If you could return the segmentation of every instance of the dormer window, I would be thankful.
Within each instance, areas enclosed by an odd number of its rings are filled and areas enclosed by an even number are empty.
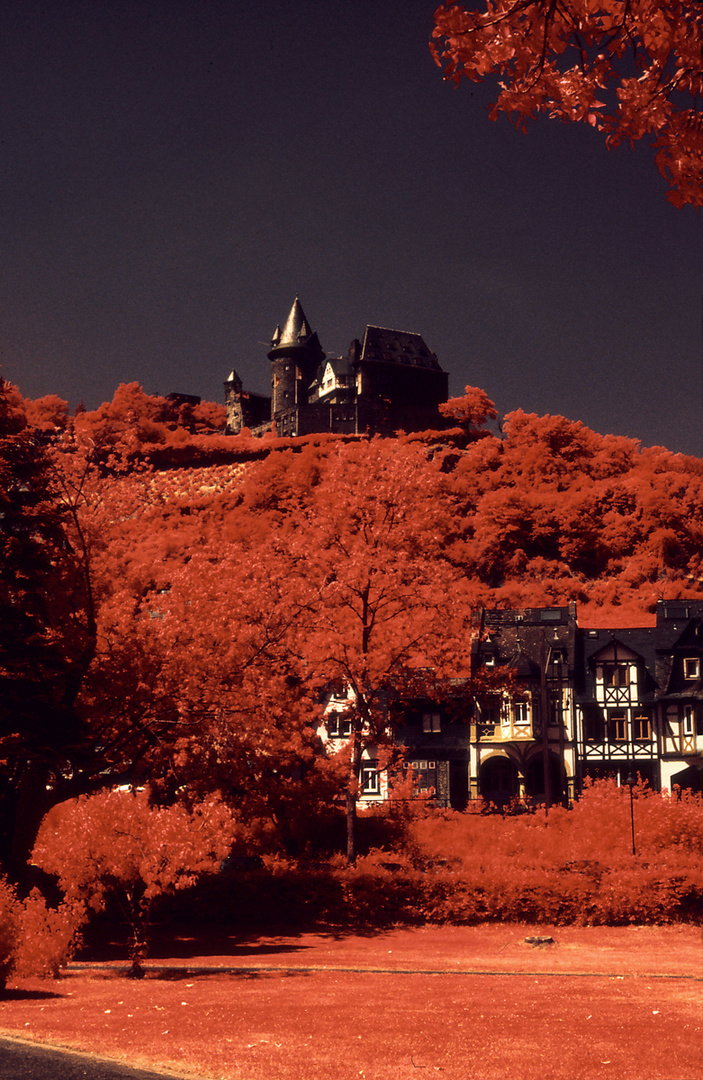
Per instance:
[[[683,662],[684,668],[684,678],[688,680],[695,680],[700,678],[700,659],[697,657],[686,657]]]
[[[605,685],[612,688],[620,688],[630,685],[630,679],[629,666],[626,664],[609,664],[604,666],[603,672]]]

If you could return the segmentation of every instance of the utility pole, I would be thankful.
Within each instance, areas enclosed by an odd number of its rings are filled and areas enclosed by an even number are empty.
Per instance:
[[[551,649],[547,651],[545,632],[542,628],[541,635],[540,664],[541,698],[542,732],[542,752],[544,779],[545,815],[547,818],[551,803],[550,763],[549,754],[549,697],[547,681],[547,670]]]
[[[559,731],[559,770],[562,805],[568,807],[568,787],[564,760],[565,754],[566,718],[568,714],[564,702],[563,658],[561,652],[556,656],[557,676],[557,701],[556,714]]]

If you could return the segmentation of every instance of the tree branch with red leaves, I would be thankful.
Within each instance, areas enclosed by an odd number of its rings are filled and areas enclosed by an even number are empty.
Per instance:
[[[448,79],[458,84],[464,77],[476,82],[496,78],[499,92],[490,113],[492,120],[505,111],[522,131],[528,119],[541,113],[564,121],[584,121],[605,134],[608,146],[650,138],[658,169],[669,185],[668,199],[677,206],[703,204],[703,7],[695,0],[486,0],[485,10],[469,9],[458,3],[446,3],[437,8],[430,49]]]

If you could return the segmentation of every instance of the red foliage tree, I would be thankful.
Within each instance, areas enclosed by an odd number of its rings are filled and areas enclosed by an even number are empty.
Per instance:
[[[191,442],[194,436],[221,433],[225,428],[225,406],[208,402],[196,403],[147,394],[138,383],[119,384],[111,402],[106,402],[94,411],[76,411],[75,428],[92,443],[96,459],[103,463],[113,464],[115,456],[130,459],[143,457],[161,447],[182,447]],[[40,420],[45,409],[40,402],[34,403],[34,411]]]
[[[65,430],[69,423],[70,417],[70,411],[68,403],[56,395],[46,395],[41,398],[33,400],[25,399],[25,412],[29,426],[34,427],[51,434]]]
[[[56,975],[72,956],[77,939],[79,920],[74,905],[65,902],[51,909],[37,889],[33,889],[23,902],[18,899],[15,889],[4,879],[0,877],[0,992],[4,990],[10,975],[17,977]]]
[[[449,399],[446,403],[440,403],[439,410],[442,416],[455,422],[474,438],[482,437],[489,434],[483,427],[488,419],[497,419],[498,415],[495,405],[483,390],[466,385],[463,396]]]
[[[351,692],[343,712],[350,724],[345,795],[348,861],[353,862],[356,854],[355,816],[363,748],[387,743],[402,703],[444,694],[448,677],[469,674],[464,645],[471,609],[471,586],[444,556],[443,542],[449,527],[449,505],[440,457],[430,459],[425,448],[412,443],[375,439],[368,443],[334,444],[326,451],[302,455],[294,475],[282,476],[275,503],[267,508],[273,531],[269,542],[279,550],[289,595],[297,598],[298,613],[290,631],[291,651],[302,658],[310,681],[319,687],[344,686]],[[246,486],[257,483],[256,473],[251,473]]]
[[[48,872],[56,875],[69,903],[97,911],[103,909],[108,895],[113,895],[120,905],[131,931],[129,951],[132,978],[143,975],[142,964],[148,953],[150,912],[154,900],[163,894],[188,887],[202,874],[215,871],[230,851],[235,831],[232,815],[221,802],[213,800],[197,805],[191,811],[180,805],[160,807],[150,805],[148,790],[126,791],[113,790],[65,804],[53,810],[42,826],[34,851],[34,860]]]
[[[687,0],[571,0],[558,4],[550,0],[487,0],[485,10],[468,10],[458,3],[444,3],[437,9],[431,47],[437,63],[444,68],[447,77],[457,82],[464,76],[476,82],[497,75],[500,89],[491,116],[495,119],[499,111],[507,111],[521,129],[528,118],[541,112],[564,121],[583,121],[604,132],[609,146],[651,137],[655,149],[657,166],[670,185],[669,199],[676,205],[703,205],[703,124],[700,117],[703,92],[703,14],[698,3]]]
[[[94,624],[79,552],[71,544],[66,516],[53,488],[51,462],[36,431],[27,425],[23,399],[12,387],[0,380],[0,865],[15,881],[21,879],[40,819],[50,804],[46,791],[52,774],[60,764],[64,749],[80,740],[81,728],[75,705],[81,682],[92,659],[95,642]]]
[[[202,797],[215,789],[230,793],[244,816],[272,821],[281,842],[294,852],[305,835],[298,808],[323,807],[333,796],[337,766],[323,755],[316,736],[322,687],[340,682],[355,689],[352,738],[344,785],[352,834],[359,757],[366,741],[384,740],[395,702],[443,692],[442,677],[462,671],[467,616],[472,606],[528,606],[577,600],[586,616],[614,605],[636,625],[660,597],[700,593],[703,501],[703,463],[658,449],[642,451],[634,440],[598,435],[576,421],[514,413],[504,419],[503,435],[423,443],[399,439],[346,442],[333,437],[258,442],[263,457],[247,464],[222,462],[217,447],[198,468],[159,468],[132,454],[130,438],[141,422],[125,418],[133,405],[155,426],[163,421],[134,386],[120,396],[122,416],[101,416],[109,435],[102,450],[80,416],[49,444],[26,428],[19,397],[8,398],[3,467],[22,481],[5,508],[4,534],[13,520],[28,543],[7,549],[28,554],[23,580],[47,589],[68,555],[84,631],[93,618],[90,663],[73,664],[72,729],[51,728],[62,738],[52,747],[9,739],[1,745],[15,776],[35,776],[22,797],[30,812],[6,816],[22,823],[22,851],[29,851],[40,816],[50,805],[118,783],[150,781],[165,801],[185,786]],[[3,593],[37,648],[48,643],[41,619],[29,625],[33,593],[14,586]],[[491,415],[492,403],[479,391],[470,391],[448,407],[473,430]],[[33,545],[42,506],[59,525],[57,554],[42,576],[47,544]],[[36,475],[20,471],[24,446]],[[8,635],[4,664],[21,637]],[[63,616],[54,644],[73,622]],[[42,675],[36,683],[48,695],[52,682]]]

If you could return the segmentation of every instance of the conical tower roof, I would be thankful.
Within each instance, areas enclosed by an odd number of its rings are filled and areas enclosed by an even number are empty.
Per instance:
[[[292,349],[305,349],[318,358],[324,357],[317,335],[312,330],[297,296],[296,297],[283,327],[276,327],[271,343],[272,347],[268,357],[272,359]]]
[[[276,347],[303,345],[310,336],[312,332],[297,295],[282,330],[277,326],[271,344]]]

